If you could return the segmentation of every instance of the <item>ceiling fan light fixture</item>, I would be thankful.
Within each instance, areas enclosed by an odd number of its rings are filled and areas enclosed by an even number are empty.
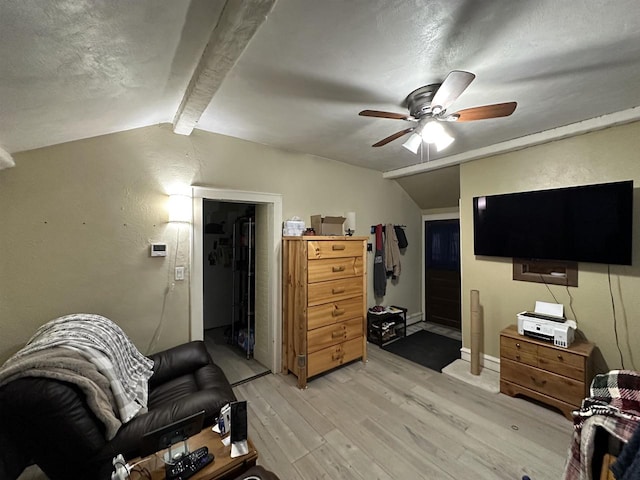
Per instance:
[[[454,140],[454,138],[448,134],[441,124],[437,121],[423,119],[418,126],[407,140],[402,146],[416,155],[423,141],[435,145],[437,151],[440,151],[448,147]]]
[[[405,148],[410,151],[414,154],[417,154],[423,140],[422,136],[415,132],[410,135],[410,137],[401,145]]]
[[[448,147],[454,140],[455,139],[445,132],[443,132],[443,135],[435,141],[433,142],[436,146],[436,149],[438,152]]]
[[[438,152],[448,147],[455,139],[447,133],[442,124],[436,121],[430,121],[424,125],[421,131],[421,135],[426,142],[434,144]]]

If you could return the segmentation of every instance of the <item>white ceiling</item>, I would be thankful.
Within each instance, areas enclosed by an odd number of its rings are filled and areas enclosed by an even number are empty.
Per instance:
[[[407,126],[407,121],[359,117],[359,110],[370,109],[407,113],[402,103],[409,92],[423,85],[440,82],[453,69],[472,71],[477,78],[449,110],[510,101],[519,102],[512,117],[444,125],[457,140],[443,153],[430,152],[429,160],[451,156],[457,157],[504,142],[602,116],[598,129],[610,122],[634,121],[640,114],[640,42],[640,8],[636,0],[540,0],[536,1],[498,0],[277,0],[269,13],[271,0],[240,1],[178,0],[0,0],[0,142],[10,153],[162,122],[172,122],[181,115],[183,99],[202,103],[202,108],[190,117],[196,128],[388,172],[427,162],[426,155],[421,158],[401,148],[402,139],[376,149],[370,145]],[[242,25],[254,24],[256,30],[236,28],[224,14],[240,9],[246,4]]]

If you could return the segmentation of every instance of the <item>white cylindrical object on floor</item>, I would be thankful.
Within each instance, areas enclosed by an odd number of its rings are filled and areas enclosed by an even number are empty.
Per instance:
[[[480,361],[480,355],[481,333],[482,329],[480,316],[479,295],[479,290],[471,290],[471,374],[475,375],[479,375],[481,370]]]

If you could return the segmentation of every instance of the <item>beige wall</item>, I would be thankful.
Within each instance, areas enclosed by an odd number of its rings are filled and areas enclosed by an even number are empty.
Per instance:
[[[283,194],[283,218],[297,215],[308,221],[310,214],[339,215],[351,210],[357,212],[357,235],[368,235],[371,224],[391,222],[407,225],[409,247],[403,259],[403,272],[398,285],[390,285],[384,303],[406,305],[412,313],[420,310],[420,209],[394,180],[383,180],[381,173],[307,155],[297,154],[197,130],[189,137],[174,135],[166,124],[15,154],[16,167],[0,172],[0,318],[3,324],[0,339],[0,362],[19,349],[39,325],[60,315],[77,312],[99,313],[116,321],[143,352],[156,351],[189,339],[189,282],[173,282],[173,256],[178,241],[177,264],[189,265],[190,227],[166,223],[166,193],[195,184],[220,188]],[[150,241],[167,241],[171,253],[166,259],[149,258],[148,250]],[[369,280],[369,304],[375,303]]]
[[[431,215],[449,215],[454,217],[459,214],[459,208],[456,204],[456,206],[441,208],[426,209],[422,210],[422,214],[426,216]]]
[[[515,322],[518,311],[533,309],[536,300],[555,302],[546,285],[512,280],[512,264],[510,259],[488,258],[476,259],[473,253],[472,197],[476,196],[633,179],[637,190],[640,184],[640,122],[553,142],[519,151],[471,162],[461,166],[462,289],[463,303],[464,346],[469,346],[470,303],[469,298],[471,289],[479,290],[484,317],[484,349],[486,354],[499,357],[499,331],[504,327]],[[567,317],[575,318],[569,306],[570,300],[569,291],[573,299],[573,309],[579,327],[589,339],[597,344],[610,368],[621,368],[621,361],[614,335],[614,323],[607,270],[607,265],[579,263],[579,286],[575,288],[549,286],[560,303],[564,304]],[[611,282],[617,317],[617,326],[625,367],[632,368],[632,351],[635,356],[635,366],[640,367],[640,294],[640,228],[637,217],[640,210],[638,195],[636,190],[635,199],[633,266],[611,266]]]

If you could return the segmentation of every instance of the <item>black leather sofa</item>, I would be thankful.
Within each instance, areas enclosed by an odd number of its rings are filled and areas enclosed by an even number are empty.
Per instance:
[[[105,428],[88,407],[84,395],[75,385],[46,378],[20,378],[0,387],[0,480],[17,478],[24,468],[35,462],[51,480],[66,479],[110,479],[113,457],[120,453],[126,458],[138,457],[144,434],[205,409],[205,425],[212,424],[223,405],[236,399],[229,382],[220,368],[214,364],[202,341],[194,341],[151,355],[154,362],[153,374],[149,381],[148,412],[137,416],[121,427],[112,441],[105,441]]]

